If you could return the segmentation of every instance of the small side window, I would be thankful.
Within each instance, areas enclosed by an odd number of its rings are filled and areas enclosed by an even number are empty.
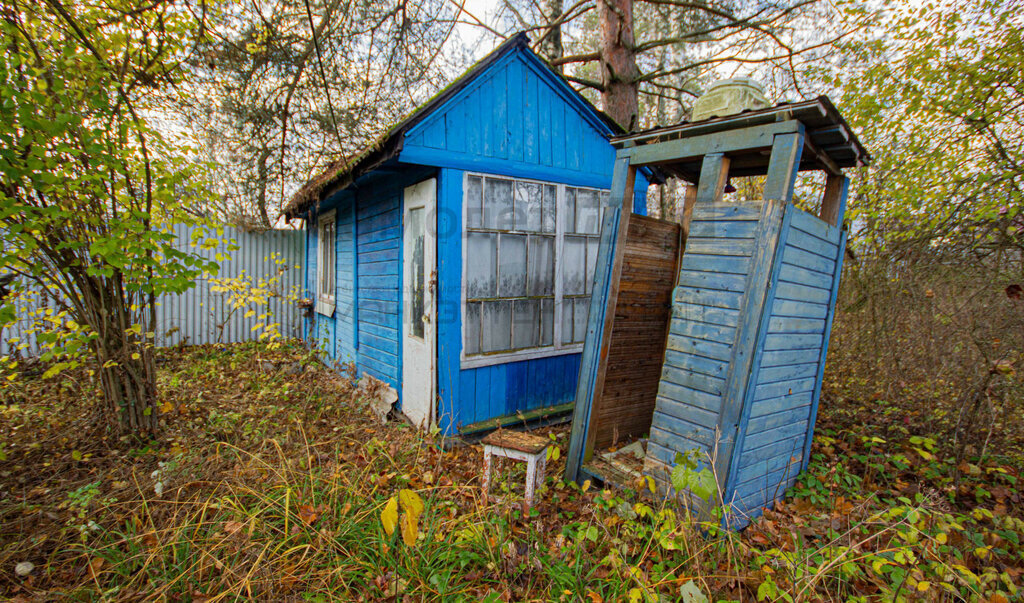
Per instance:
[[[335,309],[335,300],[336,282],[335,278],[336,264],[336,212],[333,210],[320,216],[317,221],[316,310],[320,315],[333,316]]]

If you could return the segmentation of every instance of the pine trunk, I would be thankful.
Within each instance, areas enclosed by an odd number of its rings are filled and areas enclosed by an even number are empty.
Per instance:
[[[547,0],[545,3],[545,8],[544,12],[551,30],[541,39],[540,48],[542,54],[548,61],[552,62],[562,58],[564,55],[560,25],[553,25],[562,17],[563,5],[563,0]],[[563,72],[564,66],[560,64],[554,67],[559,73]]]
[[[602,101],[604,111],[625,129],[631,131],[637,128],[639,110],[638,106],[639,70],[636,63],[633,24],[632,0],[598,0],[598,13],[601,26],[601,33]]]

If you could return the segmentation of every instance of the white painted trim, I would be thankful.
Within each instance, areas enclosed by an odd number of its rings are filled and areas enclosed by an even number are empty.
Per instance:
[[[437,232],[437,178],[431,178],[404,188],[402,196],[402,227],[400,328],[401,338],[402,404],[403,412],[417,428],[431,428],[437,423],[437,380],[436,376],[437,330],[436,322]],[[412,261],[409,215],[416,210],[422,210],[424,235],[424,300],[423,315],[411,316],[412,300]],[[422,321],[424,327],[422,336],[412,335],[412,326],[415,321]]]
[[[462,216],[461,240],[462,246],[462,272],[460,282],[460,369],[467,369],[483,367],[540,358],[551,357],[582,352],[584,343],[565,344],[561,343],[563,301],[562,260],[565,226],[562,221],[567,187],[608,193],[608,190],[562,183],[471,171],[463,172],[461,208]],[[541,348],[532,348],[509,352],[467,356],[465,351],[466,311],[467,300],[466,287],[468,271],[467,250],[467,206],[468,180],[470,176],[498,178],[519,182],[528,182],[555,187],[556,194],[555,239],[553,313],[552,345]],[[481,218],[482,220],[484,187],[481,181]]]
[[[316,290],[315,311],[320,314],[329,317],[334,315],[336,304],[337,274],[337,229],[336,210],[333,209],[318,216],[317,221],[317,266],[315,286]],[[321,286],[324,267],[324,255],[322,247],[325,239],[323,231],[327,224],[333,225],[333,239],[332,243],[333,257],[332,267],[333,281],[332,285],[327,292],[321,291]]]
[[[541,348],[533,348],[510,352],[467,357],[463,354],[461,361],[461,368],[465,369],[482,367],[547,357],[551,357],[582,352],[584,344],[580,343],[557,348],[553,346]]]

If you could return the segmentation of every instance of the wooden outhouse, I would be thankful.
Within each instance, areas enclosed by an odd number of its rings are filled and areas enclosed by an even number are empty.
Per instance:
[[[358,374],[380,378],[398,391],[400,410],[416,425],[437,426],[448,435],[571,409],[575,396],[600,234],[601,214],[611,181],[615,152],[609,138],[623,132],[529,49],[527,37],[520,35],[506,42],[363,151],[339,161],[300,189],[285,209],[286,216],[306,221],[306,295],[315,305],[304,335],[331,359],[355,365]],[[650,171],[640,172],[630,193],[631,210],[643,214]]]
[[[608,217],[604,225],[567,463],[568,478],[631,482],[642,473],[653,477],[664,491],[672,489],[668,476],[678,454],[699,449],[716,473],[723,502],[732,508],[732,525],[742,525],[782,496],[808,462],[846,239],[843,223],[847,191],[842,169],[866,164],[868,156],[830,101],[823,98],[614,138],[618,151]],[[635,248],[635,230],[650,219],[630,215],[631,202],[622,202],[634,169],[651,165],[693,183],[681,217],[683,245],[673,277],[659,290],[668,302],[660,324],[639,322],[629,311],[639,291],[651,292],[653,286],[636,267],[654,257]],[[817,216],[792,204],[797,171],[818,169],[826,173],[824,196]],[[764,175],[763,201],[741,203],[722,201],[729,178]],[[632,467],[605,450],[647,434]],[[672,259],[662,254],[659,266],[666,270]],[[630,375],[637,375],[630,387],[621,387]]]

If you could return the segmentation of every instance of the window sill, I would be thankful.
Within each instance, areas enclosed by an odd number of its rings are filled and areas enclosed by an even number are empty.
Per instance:
[[[515,352],[479,356],[461,357],[460,368],[464,370],[528,360],[552,357],[571,354],[577,354],[583,352],[583,344],[575,344],[559,348],[532,349]]]
[[[315,309],[316,313],[328,317],[332,317],[335,311],[335,302],[333,299],[329,300],[325,299],[317,299]]]

